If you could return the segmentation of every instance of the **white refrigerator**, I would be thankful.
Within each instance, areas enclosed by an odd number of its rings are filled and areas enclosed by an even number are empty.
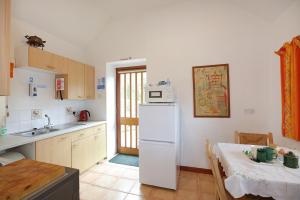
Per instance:
[[[149,104],[142,104],[139,108],[139,128],[140,132],[139,139],[139,169],[140,181],[141,183],[176,190],[178,180],[180,163],[180,133],[179,110],[176,103],[151,103]]]

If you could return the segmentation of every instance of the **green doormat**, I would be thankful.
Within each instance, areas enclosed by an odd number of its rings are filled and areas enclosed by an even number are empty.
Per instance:
[[[139,157],[137,156],[128,155],[124,154],[120,154],[116,155],[116,156],[109,160],[109,162],[113,163],[126,165],[138,167],[139,165]]]

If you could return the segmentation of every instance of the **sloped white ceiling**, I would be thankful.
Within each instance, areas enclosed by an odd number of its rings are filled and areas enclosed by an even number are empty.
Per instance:
[[[194,1],[192,0],[13,0],[13,13],[15,18],[23,20],[67,41],[79,46],[83,47],[92,42],[106,25],[108,23],[112,20],[116,20],[125,16],[134,15],[138,13],[167,5],[171,5],[180,1]],[[288,7],[296,0],[225,0],[229,3],[233,3],[241,8],[261,17],[266,20],[273,20],[276,18]],[[209,0],[193,0],[196,1],[211,1]]]
[[[25,21],[59,37],[74,44],[81,46],[84,46],[93,40],[99,33],[104,26],[111,20],[126,16],[147,10],[154,7],[166,5],[166,4],[178,1],[179,0],[13,0],[13,11],[14,17]]]

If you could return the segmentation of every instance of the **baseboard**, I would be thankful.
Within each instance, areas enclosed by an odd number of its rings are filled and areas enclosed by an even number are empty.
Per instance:
[[[180,166],[180,170],[185,171],[189,171],[198,173],[207,174],[212,174],[212,173],[211,169],[200,168],[192,167],[184,166]]]

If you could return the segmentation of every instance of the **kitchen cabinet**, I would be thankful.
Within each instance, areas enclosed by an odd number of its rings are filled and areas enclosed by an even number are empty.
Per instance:
[[[54,137],[39,141],[36,142],[36,160],[39,161],[55,164],[78,169],[82,172],[88,169],[98,162],[106,158],[107,153],[106,134],[106,124],[102,124],[94,127],[88,128]]]
[[[28,46],[20,46],[15,49],[16,61],[16,67],[28,67],[32,68],[46,71],[57,74],[65,74],[68,72],[67,67],[67,58],[55,54],[41,49]]]
[[[106,147],[107,149],[106,142],[106,130],[105,125],[101,125],[96,127],[86,129],[83,131],[81,131],[75,135],[73,135],[72,150],[72,167],[79,169],[81,173],[82,172],[86,170],[98,162],[102,160],[106,157]]]
[[[11,1],[9,0],[1,0],[0,3],[0,78],[0,96],[8,96],[9,94],[10,71],[11,49]]]
[[[96,163],[102,160],[106,157],[106,147],[107,149],[106,142],[106,134],[104,131],[103,133],[99,133],[93,136],[94,138],[93,145],[93,150],[94,154],[93,159],[92,159],[94,163]]]
[[[83,138],[72,143],[72,167],[80,170],[80,172],[82,172],[90,167],[94,164],[95,164],[92,159],[93,153],[95,153],[91,150],[93,150],[92,144],[93,146],[93,136],[88,136],[90,137]]]
[[[59,165],[67,167],[71,167],[71,135],[67,134],[66,134],[59,136],[39,141],[36,142],[36,160],[38,161],[50,163]]]
[[[86,99],[95,99],[95,68],[91,66],[87,65],[85,65],[85,96]]]
[[[85,99],[85,79],[84,75],[85,71],[85,67],[82,63],[69,59],[68,60],[68,99]]]

